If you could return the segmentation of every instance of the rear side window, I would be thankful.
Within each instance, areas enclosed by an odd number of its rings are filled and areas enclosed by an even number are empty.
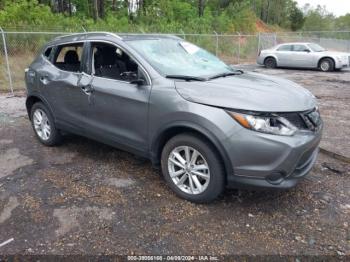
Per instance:
[[[71,72],[79,72],[80,70],[82,58],[83,48],[83,43],[78,43],[74,44],[64,45],[57,46],[56,52],[54,58],[54,65],[62,70],[68,71]]]
[[[291,45],[284,45],[280,46],[277,50],[278,51],[291,51]]]

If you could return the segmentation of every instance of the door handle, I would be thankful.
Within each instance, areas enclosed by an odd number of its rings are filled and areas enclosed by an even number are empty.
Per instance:
[[[40,81],[44,84],[46,85],[49,81],[49,76],[47,75],[42,75],[44,76],[40,76]]]
[[[92,85],[91,84],[87,85],[81,86],[82,91],[88,95],[90,95],[92,93],[93,89]]]

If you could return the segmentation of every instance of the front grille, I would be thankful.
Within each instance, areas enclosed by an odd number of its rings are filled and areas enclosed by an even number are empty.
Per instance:
[[[321,123],[321,119],[319,113],[317,109],[314,109],[314,110],[306,112],[299,113],[295,112],[291,113],[279,113],[278,115],[285,118],[296,127],[301,130],[307,130],[316,131],[320,125]]]

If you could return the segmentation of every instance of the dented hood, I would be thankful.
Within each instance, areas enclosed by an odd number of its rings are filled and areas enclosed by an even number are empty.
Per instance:
[[[299,85],[291,81],[275,77],[254,73],[244,73],[244,74],[219,78],[203,82],[199,81],[185,81],[179,80],[175,82],[176,88],[179,94],[185,99],[192,102],[214,106],[235,109],[270,112],[290,112],[310,110],[316,106],[315,98],[310,92]]]

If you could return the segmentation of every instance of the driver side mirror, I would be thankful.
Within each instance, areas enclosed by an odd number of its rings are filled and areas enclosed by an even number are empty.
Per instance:
[[[120,75],[123,80],[127,81],[131,84],[135,84],[139,86],[145,84],[145,80],[139,77],[137,73],[132,71],[127,71],[120,74]]]
[[[133,79],[135,80],[131,80],[130,83],[131,84],[135,84],[139,86],[144,85],[145,84],[145,80],[143,79]]]
[[[309,53],[310,53],[310,50],[309,49],[305,49],[304,52]]]

